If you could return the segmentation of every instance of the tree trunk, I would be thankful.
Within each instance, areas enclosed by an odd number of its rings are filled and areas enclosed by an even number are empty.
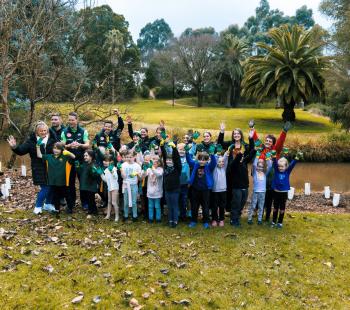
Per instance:
[[[203,94],[201,90],[200,91],[200,87],[198,87],[197,90],[197,105],[198,107],[202,107],[203,105]]]
[[[172,105],[174,108],[175,102],[175,78],[173,75],[172,82]]]
[[[231,108],[231,103],[232,87],[232,83],[229,83],[227,93],[226,102],[226,106],[227,108]]]
[[[115,102],[115,71],[113,67],[112,80],[112,104],[116,103]]]
[[[287,121],[294,122],[296,118],[294,110],[295,104],[293,97],[290,103],[287,103],[285,100],[285,98],[283,98],[284,110],[282,114],[282,118],[285,123]]]
[[[1,114],[0,132],[2,132],[7,129],[9,128],[10,120],[10,113],[8,100],[9,88],[9,80],[8,78],[4,78],[2,82],[1,99],[0,97],[2,109],[1,107],[2,116]]]

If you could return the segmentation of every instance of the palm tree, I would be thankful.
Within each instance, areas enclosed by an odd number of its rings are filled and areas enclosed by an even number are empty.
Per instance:
[[[107,33],[106,38],[104,45],[107,49],[107,52],[110,58],[110,60],[112,67],[112,103],[116,102],[115,101],[115,69],[124,53],[125,49],[123,36],[121,32],[120,31],[116,29],[112,29]]]
[[[240,87],[243,76],[243,63],[246,58],[249,54],[249,50],[248,43],[244,40],[237,37],[231,34],[227,34],[222,37],[219,46],[219,51],[218,55],[219,65],[218,67],[219,71],[219,81],[225,85],[227,89],[226,104],[227,107],[231,107],[236,105],[240,97]]]
[[[255,56],[248,59],[245,77],[242,82],[243,90],[243,94],[248,97],[252,97],[261,100],[264,98],[279,98],[283,104],[284,110],[282,117],[284,121],[294,121],[295,117],[294,106],[302,100],[306,103],[312,97],[323,97],[325,92],[325,81],[322,74],[328,66],[328,59],[320,53],[324,44],[316,44],[312,42],[313,30],[305,31],[304,28],[296,25],[291,28],[286,25],[270,30],[269,35],[273,42],[272,46],[262,43],[256,45],[267,53],[262,56]]]

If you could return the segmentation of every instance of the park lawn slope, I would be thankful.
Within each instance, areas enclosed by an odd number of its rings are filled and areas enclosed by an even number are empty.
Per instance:
[[[0,304],[4,309],[29,308],[48,309],[77,308],[81,309],[94,308],[92,300],[95,296],[101,296],[101,302],[95,306],[100,309],[114,308],[118,309],[129,308],[124,292],[129,290],[145,309],[153,309],[163,304],[172,309],[184,309],[175,303],[183,299],[188,300],[190,309],[232,309],[237,308],[262,309],[268,307],[272,309],[298,309],[307,308],[344,309],[350,307],[350,289],[348,283],[350,276],[349,215],[332,215],[293,213],[285,218],[285,228],[278,230],[266,226],[246,225],[236,231],[228,225],[221,229],[205,230],[200,226],[192,230],[181,224],[177,229],[171,229],[162,224],[152,225],[141,222],[124,224],[116,224],[101,219],[88,222],[83,214],[77,214],[75,220],[67,221],[65,215],[58,219],[45,215],[38,219],[29,211],[19,211],[8,215],[2,206],[0,227],[7,231],[15,230],[16,234],[11,240],[0,239],[1,298]],[[70,302],[80,291],[84,294],[83,300],[76,306]],[[101,262],[101,266],[94,265],[89,261],[94,257]],[[49,265],[53,267],[52,273],[44,269]],[[147,291],[150,295],[148,299],[141,297]]]

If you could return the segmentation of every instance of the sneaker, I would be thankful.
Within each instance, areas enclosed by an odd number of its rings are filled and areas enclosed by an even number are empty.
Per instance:
[[[283,226],[283,224],[282,223],[278,223],[277,226],[277,228],[281,229]]]
[[[224,227],[224,221],[220,221],[219,223],[219,227]]]
[[[217,221],[213,220],[215,221],[212,221],[211,226],[213,227],[217,227]]]
[[[88,220],[92,219],[92,215],[90,214],[88,214],[87,217]]]
[[[197,223],[195,222],[189,222],[191,223],[187,226],[191,228],[192,228],[196,227]]]
[[[248,220],[247,224],[248,223],[250,225],[254,224],[253,223],[253,221],[252,220]]]
[[[209,223],[204,223],[203,225],[204,229],[209,229],[210,227]]]
[[[258,225],[262,225],[262,221],[258,221],[257,223]]]
[[[115,221],[115,223],[119,222],[119,217],[115,217],[114,223]]]
[[[277,225],[273,222],[272,221],[270,227],[271,227],[273,228]]]
[[[56,212],[56,210],[54,206],[55,205],[49,204],[44,204],[43,209],[45,211],[52,212]]]
[[[38,207],[35,207],[33,213],[37,215],[42,213],[42,208]]]
[[[123,217],[122,220],[124,222],[128,221],[128,217]]]

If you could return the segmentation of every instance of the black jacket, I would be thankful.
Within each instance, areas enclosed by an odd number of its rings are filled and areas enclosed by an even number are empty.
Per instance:
[[[180,190],[180,179],[182,168],[181,160],[177,149],[173,147],[172,151],[173,167],[167,167],[166,162],[167,154],[164,146],[162,146],[161,149],[163,158],[164,166],[164,187],[165,191],[175,191]]]
[[[36,136],[33,132],[30,136],[23,144],[16,146],[16,148],[12,149],[14,153],[21,156],[29,154],[31,161],[32,176],[34,185],[47,185],[47,172],[45,163],[42,159],[37,157],[36,147],[37,141]],[[55,137],[49,136],[46,146],[41,145],[41,150],[42,154],[53,154],[53,146],[56,141]]]
[[[249,142],[249,146],[245,144],[245,150],[244,154],[238,153],[234,159],[232,152],[230,154],[228,160],[228,164],[226,173],[227,183],[227,190],[238,189],[247,189],[249,186],[248,163],[252,160],[255,154],[254,146],[254,140],[250,138]]]
[[[49,132],[51,137],[52,137],[58,142],[62,141],[61,140],[61,136],[62,132],[65,128],[65,126],[63,125],[61,125],[61,128],[57,131],[52,127],[49,128]]]
[[[148,136],[144,138],[140,138],[141,140],[140,146],[143,153],[148,150],[149,150],[150,142],[151,144],[151,140]],[[133,137],[133,132],[134,134],[132,123],[128,123],[128,133],[130,138],[132,139]]]

